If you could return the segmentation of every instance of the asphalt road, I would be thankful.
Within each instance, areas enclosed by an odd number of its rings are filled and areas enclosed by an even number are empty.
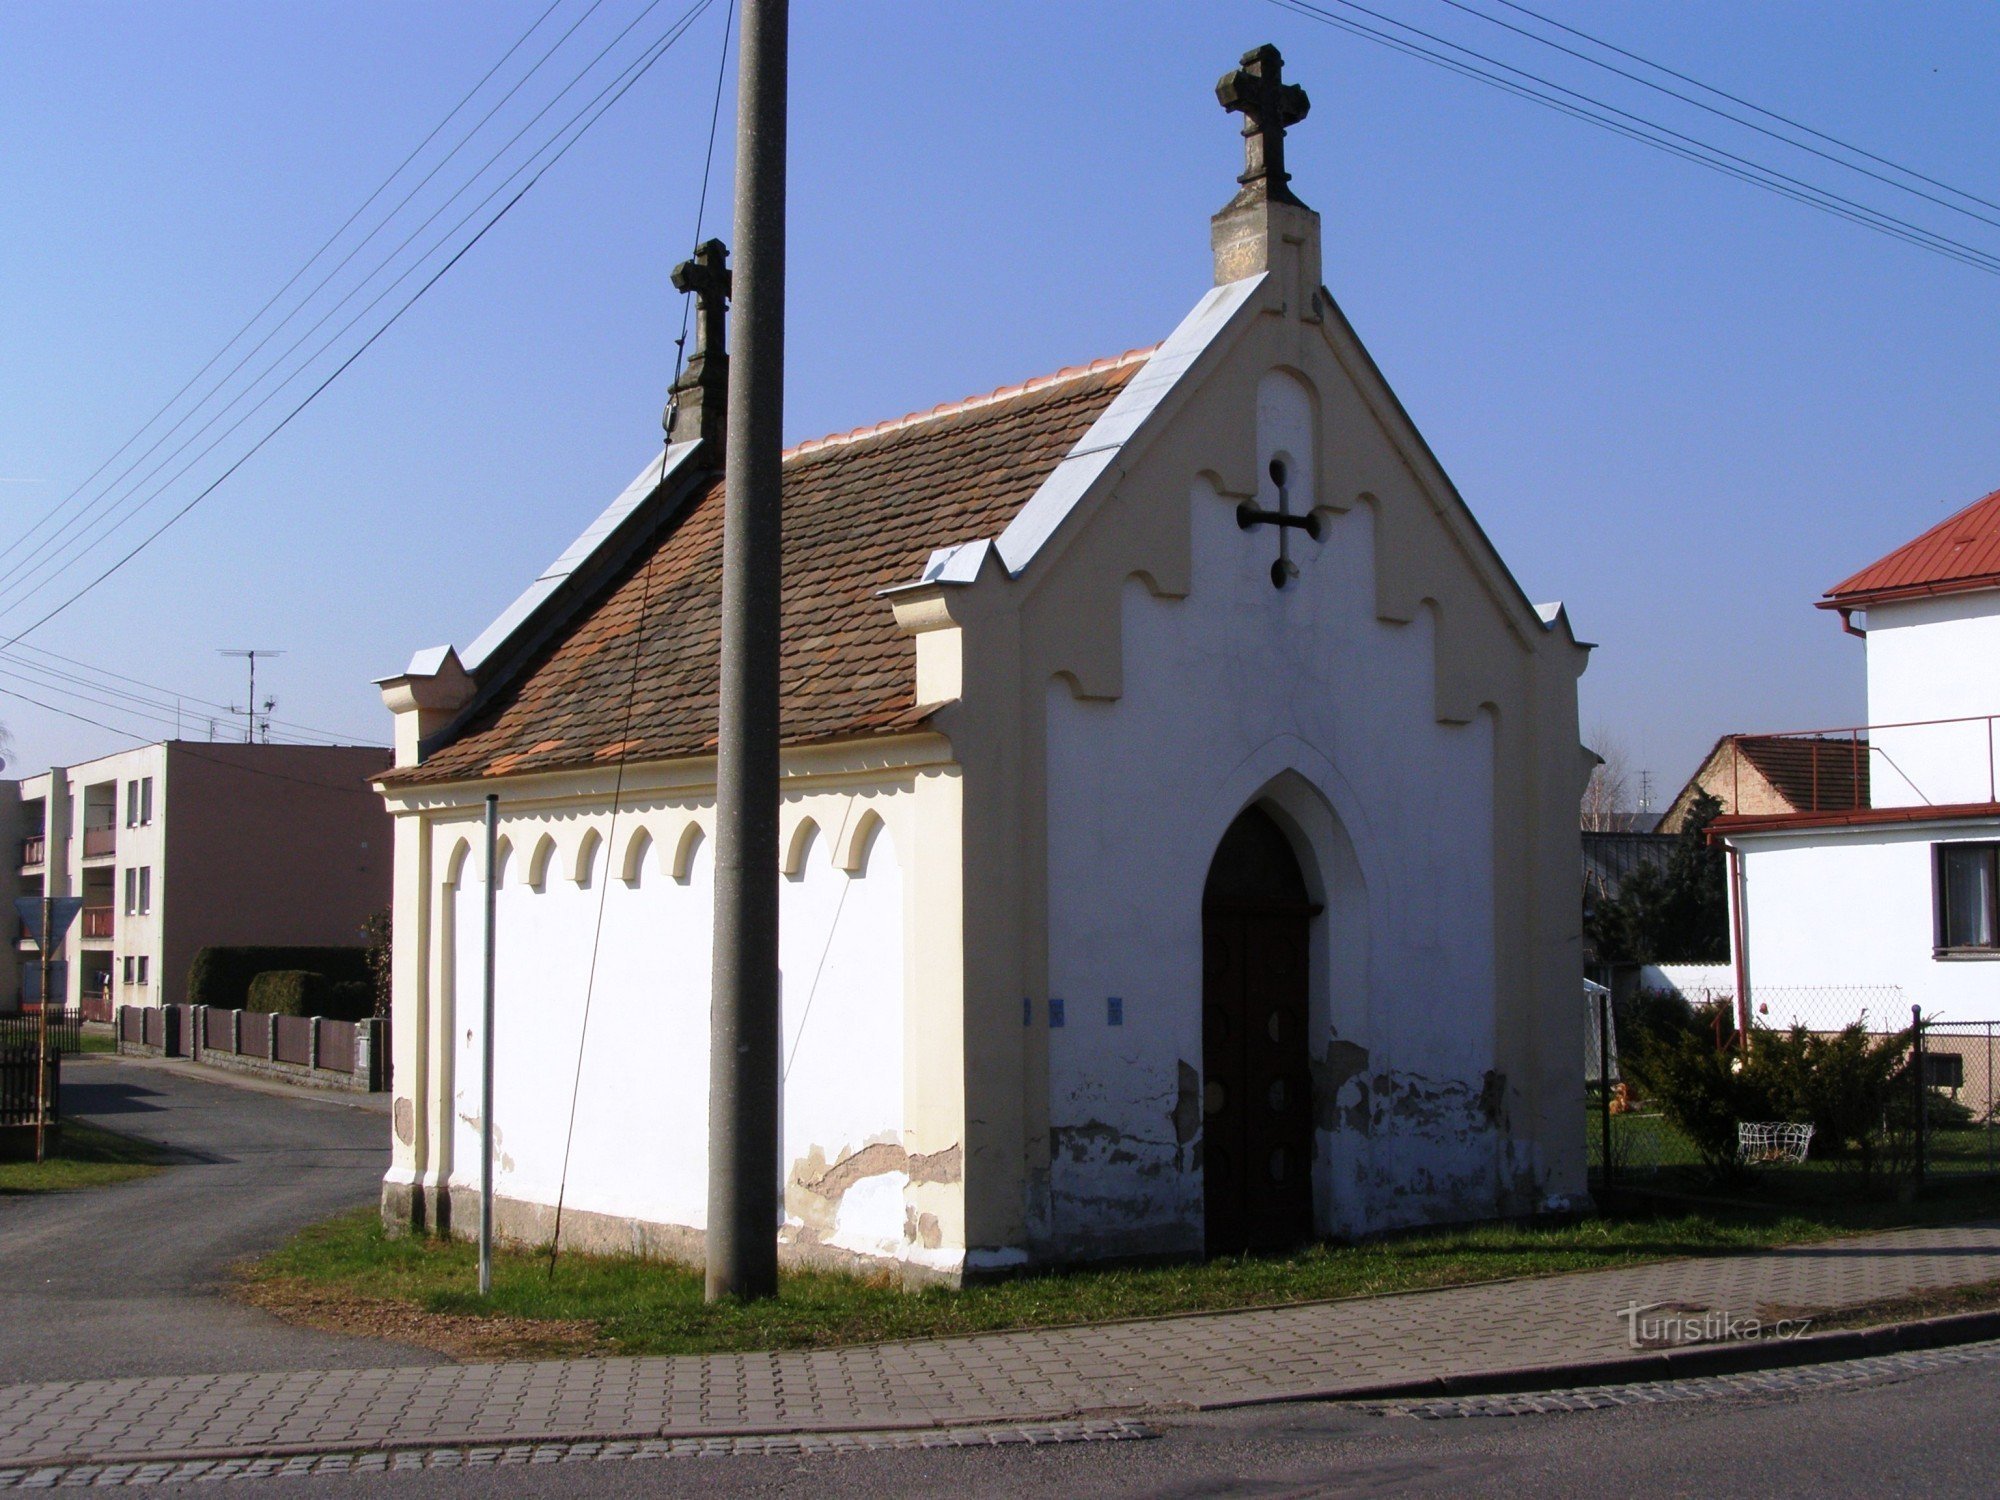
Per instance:
[[[248,1497],[280,1487],[334,1500],[396,1497],[700,1495],[708,1500],[793,1495],[823,1500],[866,1496],[1141,1497],[1478,1496],[1642,1500],[1673,1496],[1720,1497],[1983,1497],[2000,1490],[2000,1360],[1857,1388],[1552,1415],[1430,1421],[1370,1415],[1335,1405],[1284,1406],[1166,1420],[1159,1439],[1033,1448],[910,1451],[801,1457],[699,1457],[284,1480],[246,1479],[201,1487]]]
[[[441,1356],[405,1346],[295,1329],[222,1295],[228,1267],[238,1259],[276,1246],[297,1229],[376,1198],[387,1160],[388,1120],[378,1105],[330,1102],[300,1090],[260,1090],[197,1079],[188,1068],[88,1056],[64,1062],[64,1114],[172,1147],[176,1163],[144,1180],[77,1192],[0,1198],[0,1383],[166,1374],[440,1363]]]

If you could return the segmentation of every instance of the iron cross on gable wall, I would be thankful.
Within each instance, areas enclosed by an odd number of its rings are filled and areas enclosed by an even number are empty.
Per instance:
[[[1282,81],[1283,58],[1275,46],[1267,43],[1243,55],[1240,66],[1219,79],[1216,94],[1225,110],[1245,115],[1242,133],[1245,140],[1246,170],[1238,177],[1246,196],[1261,195],[1276,202],[1300,203],[1287,185],[1291,177],[1284,167],[1284,136],[1287,128],[1304,120],[1310,108],[1309,100],[1302,87]]]
[[[1278,506],[1276,510],[1266,510],[1246,501],[1238,505],[1236,512],[1237,524],[1244,530],[1267,524],[1278,528],[1278,558],[1273,562],[1270,572],[1274,587],[1282,589],[1289,578],[1298,576],[1299,568],[1289,559],[1288,536],[1291,529],[1303,530],[1314,541],[1321,540],[1322,528],[1318,515],[1310,513],[1296,515],[1291,512],[1287,468],[1283,459],[1274,458],[1269,465],[1269,474],[1277,490]]]

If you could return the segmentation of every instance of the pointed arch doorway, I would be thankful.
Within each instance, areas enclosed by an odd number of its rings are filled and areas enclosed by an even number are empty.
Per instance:
[[[1205,1248],[1210,1255],[1287,1248],[1311,1238],[1313,1132],[1307,1045],[1311,923],[1321,909],[1312,901],[1290,839],[1269,814],[1253,804],[1226,831],[1211,862],[1203,895],[1203,1143]]]

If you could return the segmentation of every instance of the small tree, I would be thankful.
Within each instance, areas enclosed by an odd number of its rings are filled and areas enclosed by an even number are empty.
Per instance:
[[[1722,808],[1717,798],[1700,792],[1665,866],[1642,866],[1627,876],[1617,896],[1596,901],[1586,916],[1586,941],[1602,963],[1718,963],[1729,957],[1726,874],[1723,851],[1705,838],[1706,827]]]
[[[362,925],[365,947],[366,962],[373,990],[373,1015],[386,1019],[391,1013],[393,994],[392,963],[392,917],[390,908],[385,908],[368,916]]]

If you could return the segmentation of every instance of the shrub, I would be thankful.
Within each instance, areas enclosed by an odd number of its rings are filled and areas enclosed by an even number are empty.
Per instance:
[[[360,946],[208,946],[197,951],[189,971],[186,1000],[191,1004],[223,1008],[249,1008],[246,1003],[251,982],[261,973],[278,970],[307,970],[335,983],[368,979],[366,950]]]
[[[350,1022],[363,1020],[375,1015],[375,995],[372,983],[364,980],[345,980],[328,984],[323,1002],[325,1008],[316,1013],[326,1018]]]
[[[330,986],[324,976],[313,971],[292,969],[266,971],[255,976],[249,984],[244,1009],[259,1013],[299,1017],[322,1015]]]
[[[1896,1138],[1907,1125],[1911,1084],[1908,1066],[1911,1038],[1907,1032],[1876,1039],[1858,1021],[1833,1034],[1816,1034],[1799,1025],[1787,1032],[1760,1030],[1754,1033],[1750,1065],[1757,1075],[1772,1113],[1765,1117],[1813,1124],[1813,1151],[1829,1158],[1848,1159],[1871,1175],[1882,1164],[1885,1151],[1895,1155]]]
[[[1739,1058],[1733,1051],[1719,1049],[1702,1012],[1691,1012],[1688,1025],[1647,1036],[1641,1046],[1628,1050],[1621,1048],[1621,1063],[1646,1096],[1658,1105],[1663,1115],[1691,1142],[1706,1167],[1720,1177],[1736,1172],[1737,1123],[1745,1119],[1770,1119],[1755,1076],[1738,1068]]]

